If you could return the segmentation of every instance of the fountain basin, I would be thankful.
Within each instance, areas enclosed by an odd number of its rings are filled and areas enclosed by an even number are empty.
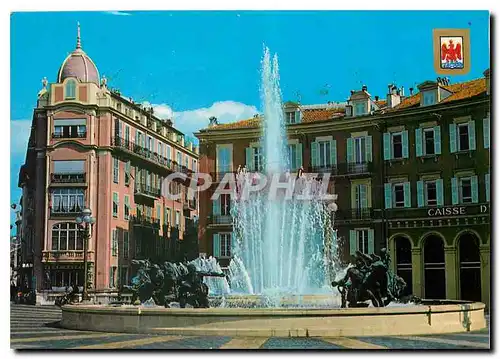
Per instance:
[[[371,307],[365,308],[326,309],[322,308],[259,308],[209,308],[205,309],[120,306],[90,305],[77,304],[62,307],[62,327],[70,329],[122,333],[152,333],[170,335],[251,337],[316,337],[361,336],[416,335],[462,332],[478,330],[486,327],[483,303],[458,301],[423,301],[422,305],[409,305],[378,308]]]

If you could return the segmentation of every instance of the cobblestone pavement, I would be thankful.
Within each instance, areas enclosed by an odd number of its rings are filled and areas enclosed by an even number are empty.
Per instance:
[[[159,335],[108,333],[81,331],[63,329],[58,327],[58,323],[61,318],[61,312],[59,308],[51,306],[39,306],[17,305],[11,304],[11,348],[20,350],[25,349],[49,350],[64,349],[212,349],[362,349],[377,349],[381,350],[400,349],[420,350],[425,349],[461,349],[488,350],[490,346],[488,329],[475,332],[426,336],[382,337],[302,338],[242,338],[220,337],[199,337]],[[487,321],[489,328],[489,315]]]

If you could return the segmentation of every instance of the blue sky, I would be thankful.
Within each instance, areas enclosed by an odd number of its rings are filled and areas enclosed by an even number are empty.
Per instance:
[[[77,20],[81,23],[82,47],[97,65],[100,74],[108,77],[110,87],[116,87],[136,101],[147,101],[155,105],[158,115],[166,115],[174,111],[175,125],[187,133],[206,126],[211,115],[215,115],[223,122],[250,117],[260,109],[259,68],[264,43],[279,57],[282,93],[285,100],[296,100],[299,91],[302,103],[324,103],[328,101],[345,101],[351,89],[358,89],[365,83],[370,93],[384,98],[389,82],[395,82],[407,89],[425,80],[436,78],[433,65],[432,28],[469,28],[471,36],[471,70],[468,75],[451,77],[453,83],[483,76],[482,72],[489,67],[489,14],[485,11],[360,11],[280,11],[152,12],[121,13],[100,12],[64,12],[12,13],[11,19],[11,201],[18,201],[20,194],[17,184],[18,169],[23,162],[29,128],[37,93],[41,88],[41,80],[45,75],[50,82],[54,82],[60,65],[69,52],[75,48]],[[329,95],[321,95],[321,88],[329,87]]]

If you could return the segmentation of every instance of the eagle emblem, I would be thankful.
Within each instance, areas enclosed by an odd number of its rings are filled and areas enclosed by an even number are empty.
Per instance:
[[[462,41],[462,37],[445,38],[441,37],[441,54],[440,58],[441,62],[441,68],[446,69],[460,69],[464,68],[463,54]]]

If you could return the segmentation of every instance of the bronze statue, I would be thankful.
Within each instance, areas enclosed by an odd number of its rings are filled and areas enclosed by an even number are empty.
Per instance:
[[[337,288],[341,295],[341,307],[364,307],[368,306],[367,301],[371,301],[373,306],[378,307],[387,306],[391,301],[406,302],[410,301],[419,302],[418,298],[413,296],[405,297],[403,295],[406,285],[405,281],[390,270],[390,257],[385,248],[383,248],[378,255],[374,254],[369,255],[356,251],[354,256],[355,262],[352,267],[348,268],[346,275],[341,280],[331,282],[332,286]]]

